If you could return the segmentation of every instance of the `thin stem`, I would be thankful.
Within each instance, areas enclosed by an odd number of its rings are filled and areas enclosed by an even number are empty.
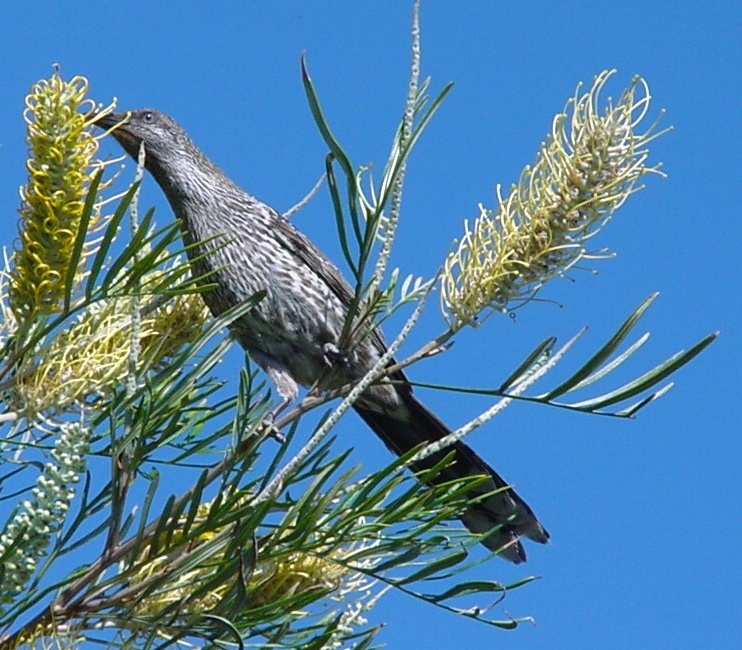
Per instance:
[[[300,201],[283,213],[283,217],[288,220],[307,205],[316,194],[322,186],[327,177],[326,171],[323,173],[315,184],[310,190],[305,197],[303,197]]]
[[[421,36],[419,20],[419,0],[415,0],[413,7],[412,41],[411,48],[412,58],[405,110],[398,139],[395,143],[397,151],[402,152],[408,147],[411,136],[416,106],[418,98],[421,54]],[[378,256],[371,286],[372,291],[380,286],[385,273],[394,240],[399,219],[406,166],[404,162],[393,180],[393,184],[389,215],[383,227],[384,236],[381,250]],[[377,204],[377,209],[382,208],[381,204]]]

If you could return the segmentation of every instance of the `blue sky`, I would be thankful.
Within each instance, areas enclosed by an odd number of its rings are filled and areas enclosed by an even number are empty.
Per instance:
[[[496,560],[480,567],[481,577],[506,582],[534,573],[542,579],[509,595],[499,613],[534,617],[538,622],[507,633],[444,614],[397,595],[386,597],[372,619],[389,623],[379,638],[393,648],[446,648],[501,645],[516,650],[548,648],[733,648],[740,607],[740,406],[740,299],[738,281],[740,109],[740,8],[738,3],[567,2],[425,2],[422,7],[423,75],[432,75],[434,89],[452,80],[455,87],[411,158],[395,260],[405,273],[431,275],[480,201],[493,206],[495,184],[510,185],[534,153],[576,85],[608,67],[620,70],[611,88],[617,94],[636,72],[649,81],[656,110],[664,107],[675,130],[652,145],[652,160],[662,161],[669,178],[649,177],[646,190],[628,200],[596,242],[619,253],[615,259],[596,263],[598,274],[580,273],[547,286],[542,296],[552,300],[520,309],[515,320],[494,316],[479,330],[463,332],[451,352],[412,370],[414,379],[476,386],[498,384],[536,343],[551,334],[565,340],[586,324],[590,327],[572,362],[586,358],[649,293],[661,292],[643,323],[654,335],[633,366],[636,374],[718,328],[722,337],[677,377],[675,389],[632,421],[577,415],[535,406],[517,405],[471,437],[470,443],[518,488],[553,535],[548,547],[529,546],[529,564],[515,568]],[[0,229],[4,246],[14,240],[19,185],[24,182],[23,99],[31,84],[60,63],[64,76],[87,75],[93,97],[104,103],[117,96],[121,108],[156,107],[174,115],[214,160],[249,191],[282,210],[298,201],[322,172],[325,151],[306,107],[299,75],[299,54],[304,51],[330,123],[356,164],[383,163],[407,90],[410,2],[332,2],[310,3],[58,3],[4,4],[0,10],[0,207],[6,216]],[[327,199],[322,195],[294,221],[337,261],[341,262]],[[354,459],[376,467],[389,460],[382,446],[350,419],[341,428],[337,449],[354,446]],[[447,421],[458,425],[486,406],[483,401],[419,393]],[[152,181],[143,194],[164,223],[171,216]],[[430,308],[416,343],[442,330],[438,314]],[[236,382],[241,356],[235,349],[224,372]]]

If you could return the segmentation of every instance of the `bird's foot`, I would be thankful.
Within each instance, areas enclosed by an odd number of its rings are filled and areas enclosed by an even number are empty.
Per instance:
[[[265,431],[267,436],[272,438],[280,444],[284,444],[286,442],[286,438],[274,424],[276,414],[274,409],[265,416],[261,424],[261,428]]]
[[[350,363],[348,355],[334,344],[328,342],[323,345],[323,357],[326,364],[332,368],[341,367],[346,369],[349,368]]]

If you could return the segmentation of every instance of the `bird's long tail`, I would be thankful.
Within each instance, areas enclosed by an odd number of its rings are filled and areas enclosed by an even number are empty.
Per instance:
[[[476,533],[492,532],[482,540],[489,550],[498,551],[502,557],[516,563],[525,562],[526,556],[520,538],[525,537],[540,543],[546,543],[550,536],[525,501],[481,458],[467,445],[459,441],[443,451],[432,455],[414,465],[411,469],[418,471],[432,467],[453,451],[453,461],[438,474],[431,483],[440,483],[470,476],[487,476],[491,480],[481,483],[469,496],[473,499],[481,497],[461,515],[461,519],[468,529]],[[408,391],[399,391],[406,408],[406,417],[402,419],[381,412],[356,405],[355,409],[361,417],[382,440],[389,449],[400,456],[423,443],[439,440],[452,431]],[[488,494],[498,489],[497,494]]]

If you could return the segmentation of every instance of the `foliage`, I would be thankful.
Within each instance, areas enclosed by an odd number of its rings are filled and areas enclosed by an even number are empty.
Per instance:
[[[5,407],[0,445],[0,498],[11,510],[0,538],[0,647],[72,645],[85,638],[123,647],[205,643],[307,648],[368,647],[378,628],[368,624],[367,613],[383,593],[394,588],[439,608],[498,627],[515,627],[519,620],[493,618],[491,610],[509,591],[531,581],[528,577],[509,585],[469,576],[481,559],[471,552],[479,537],[450,523],[462,509],[475,478],[427,488],[404,471],[413,457],[433,453],[433,444],[368,475],[349,465],[328,436],[340,416],[373,380],[445,349],[456,331],[492,307],[507,309],[585,255],[581,242],[623,202],[644,172],[648,137],[631,135],[649,97],[634,102],[634,91],[647,85],[637,78],[619,102],[599,117],[598,95],[610,73],[600,74],[588,94],[573,101],[573,129],[567,137],[564,116],[557,117],[553,136],[496,211],[485,211],[442,267],[445,332],[390,369],[386,364],[412,329],[436,280],[401,280],[398,270],[386,271],[402,204],[403,177],[409,153],[451,86],[429,100],[429,80],[420,81],[420,35],[415,4],[411,75],[406,107],[378,184],[351,163],[326,121],[305,63],[303,79],[309,106],[330,152],[325,166],[341,244],[356,285],[352,310],[375,327],[404,304],[413,305],[412,314],[377,367],[356,385],[332,394],[310,392],[275,424],[287,437],[280,445],[263,421],[271,406],[270,394],[249,363],[226,387],[214,370],[229,347],[222,328],[262,299],[259,294],[216,320],[209,317],[200,300],[198,278],[190,278],[176,223],[156,229],[152,210],[139,219],[137,197],[143,162],[127,188],[118,173],[105,179],[108,164],[98,160],[94,122],[113,107],[95,112],[83,78],[64,81],[58,73],[34,86],[28,99],[29,180],[22,194],[20,240],[0,284],[0,390]],[[713,335],[614,390],[578,401],[558,401],[603,379],[638,349],[646,335],[623,351],[619,348],[651,302],[651,297],[571,377],[544,393],[528,396],[527,389],[565,356],[575,339],[558,349],[553,338],[541,343],[495,388],[436,387],[491,394],[501,400],[434,447],[445,447],[516,399],[627,418],[668,389],[661,382],[710,343]],[[297,450],[303,415],[339,397],[339,404],[324,411],[308,441]],[[126,237],[119,238],[126,215],[131,226]],[[350,314],[344,336],[352,339]]]

